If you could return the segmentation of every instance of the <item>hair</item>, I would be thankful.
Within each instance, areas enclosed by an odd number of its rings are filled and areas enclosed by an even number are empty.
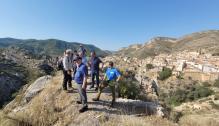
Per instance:
[[[111,61],[109,61],[109,64],[112,68],[114,65],[115,64]]]
[[[91,51],[91,54],[92,52],[95,56],[96,54],[96,52],[95,51]]]

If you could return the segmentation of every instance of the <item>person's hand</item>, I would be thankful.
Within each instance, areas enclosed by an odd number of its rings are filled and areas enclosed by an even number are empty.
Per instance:
[[[71,70],[68,70],[67,73],[69,75],[71,75]]]
[[[86,90],[86,84],[83,84],[82,87],[83,90]]]

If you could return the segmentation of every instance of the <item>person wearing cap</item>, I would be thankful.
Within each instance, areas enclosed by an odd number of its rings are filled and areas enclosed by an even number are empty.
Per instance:
[[[74,79],[77,84],[77,86],[78,92],[80,96],[80,100],[76,102],[78,103],[76,104],[83,104],[83,106],[79,111],[80,113],[84,112],[88,110],[87,99],[86,89],[87,85],[88,69],[86,65],[82,63],[82,59],[81,57],[77,57],[73,60],[76,62],[77,67],[76,72],[74,78]]]
[[[65,52],[65,55],[63,59],[63,76],[64,74],[63,83],[63,90],[67,90],[67,84],[68,82],[68,87],[71,88],[72,88],[72,84],[71,80],[72,82],[71,71],[73,69],[72,66],[71,53],[72,53],[71,49],[67,49]]]
[[[114,67],[113,68],[114,64],[111,60],[109,63],[109,67],[108,67],[104,77],[104,81],[103,79],[102,83],[99,88],[98,93],[96,97],[91,100],[95,101],[99,101],[100,96],[103,90],[103,89],[109,85],[110,88],[112,92],[112,98],[111,107],[113,107],[115,102],[115,86],[118,82],[120,80],[121,76],[120,72],[115,68]]]
[[[102,61],[101,61],[99,57],[97,57],[95,51],[92,51],[91,54],[91,58],[89,62],[89,65],[91,69],[91,72],[92,84],[90,88],[90,89],[93,88],[94,88],[95,80],[96,78],[96,82],[97,88],[96,86],[95,91],[97,91],[99,87],[99,66],[101,62],[102,64],[102,68],[103,70],[103,65],[104,65]]]
[[[87,52],[83,45],[81,44],[80,43],[79,53],[80,53],[82,58],[85,57],[86,57],[86,52]]]

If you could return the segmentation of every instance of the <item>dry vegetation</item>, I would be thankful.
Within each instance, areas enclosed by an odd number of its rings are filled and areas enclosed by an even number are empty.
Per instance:
[[[17,109],[17,106],[21,106],[21,99],[13,101],[15,103],[7,105],[5,108],[0,114],[0,126],[62,126],[73,126],[77,125],[86,126],[86,125],[93,126],[103,125],[104,126],[178,126],[176,125],[185,126],[215,126],[219,124],[218,119],[219,116],[216,111],[215,114],[209,113],[208,115],[205,111],[209,111],[212,109],[207,109],[204,111],[198,111],[191,114],[186,114],[180,119],[178,124],[174,123],[166,118],[161,118],[154,116],[142,116],[130,115],[126,114],[115,108],[113,109],[109,109],[105,102],[109,101],[112,97],[104,94],[100,98],[104,100],[104,104],[100,105],[95,104],[90,101],[95,94],[93,93],[88,93],[89,101],[90,102],[89,107],[91,109],[87,112],[79,114],[78,110],[80,106],[75,103],[78,95],[77,92],[69,93],[62,91],[61,85],[62,79],[61,73],[57,75],[54,77],[50,84],[39,94],[34,98],[27,104],[23,106],[25,109],[21,109],[17,112],[13,112],[13,110]],[[23,95],[19,95],[20,98]]]

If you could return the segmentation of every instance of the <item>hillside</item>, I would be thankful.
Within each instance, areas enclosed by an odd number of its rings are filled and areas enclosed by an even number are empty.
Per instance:
[[[15,99],[15,100],[6,106],[0,114],[0,125],[9,126],[23,125],[42,126],[47,126],[51,125],[56,126],[76,126],[74,125],[83,126],[109,126],[128,125],[146,126],[155,125],[174,126],[174,123],[160,117],[155,112],[153,116],[145,116],[146,115],[153,111],[157,111],[157,104],[150,102],[139,102],[145,106],[140,108],[132,104],[140,101],[128,101],[124,99],[117,99],[117,103],[113,109],[109,107],[111,99],[110,93],[108,87],[103,93],[99,102],[93,102],[91,99],[97,94],[92,90],[87,91],[89,106],[89,110],[84,113],[79,113],[78,110],[81,106],[76,103],[78,95],[77,90],[73,90],[69,92],[63,91],[61,85],[62,77],[61,73],[57,73],[57,75],[53,77],[44,77],[40,78],[35,82],[27,88],[24,88]],[[27,102],[25,101],[27,94],[31,94],[31,99]],[[136,112],[142,113],[144,116],[142,116]],[[74,87],[76,86],[74,83]]]
[[[25,50],[21,49],[17,47],[10,48],[0,49],[0,108],[6,103],[11,100],[15,97],[17,92],[23,85],[27,84],[32,81],[39,77],[44,75],[51,74],[54,72],[53,65],[53,60],[49,60],[48,61],[49,57],[45,55],[40,55],[34,54],[34,55]]]
[[[133,45],[126,48],[123,48],[116,53],[119,55],[124,55],[132,57],[143,58],[145,58],[149,56],[154,56],[163,53],[170,53],[182,51],[187,50],[199,52],[201,51],[201,53],[210,53],[216,55],[219,53],[219,31],[217,30],[209,30],[211,31],[206,31],[194,33],[178,38],[158,37],[156,37],[152,39],[144,44]]]
[[[31,39],[22,40],[24,39],[5,38],[0,38],[0,48],[5,48],[10,47],[12,46],[21,48],[32,52],[36,54],[46,54],[52,56],[56,56],[63,55],[64,50],[68,48],[73,49],[71,50],[76,50],[80,47],[78,46],[82,43],[72,42],[68,42],[60,40],[54,39],[41,40]],[[98,55],[101,56],[105,56],[110,52],[104,51],[93,45],[83,44],[85,48],[89,51],[91,50],[95,50]]]

